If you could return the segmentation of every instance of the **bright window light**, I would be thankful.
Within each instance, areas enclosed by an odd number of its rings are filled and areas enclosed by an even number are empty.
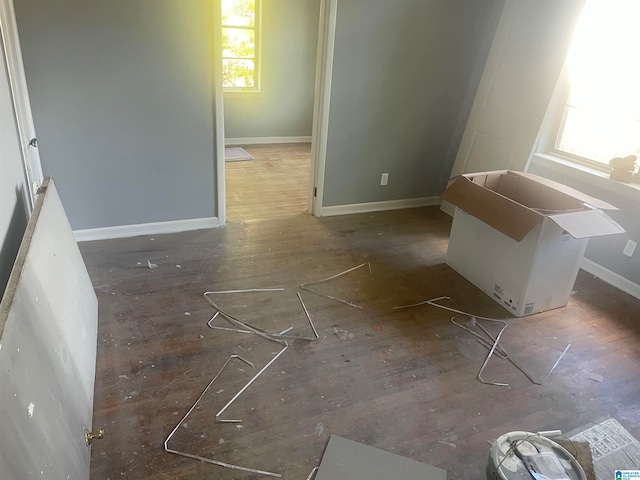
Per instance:
[[[631,155],[640,156],[640,31],[638,27],[640,18],[640,0],[588,0],[578,23],[569,55],[570,91],[556,145],[557,150],[601,165],[607,164],[611,158]]]
[[[258,13],[260,0],[221,0],[222,29],[222,52],[223,74],[223,86],[225,90],[257,90],[259,86],[258,44],[259,34],[258,28],[259,22]]]

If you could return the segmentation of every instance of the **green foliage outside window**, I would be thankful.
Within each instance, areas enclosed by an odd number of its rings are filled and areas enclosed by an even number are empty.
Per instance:
[[[222,44],[223,84],[224,88],[230,90],[253,90],[258,88],[257,45],[257,0],[222,0]]]

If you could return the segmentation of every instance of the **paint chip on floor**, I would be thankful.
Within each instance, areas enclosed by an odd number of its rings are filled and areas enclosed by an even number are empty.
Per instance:
[[[351,340],[354,338],[355,334],[346,330],[340,328],[336,326],[333,326],[332,329],[333,333],[342,341],[347,340]]]

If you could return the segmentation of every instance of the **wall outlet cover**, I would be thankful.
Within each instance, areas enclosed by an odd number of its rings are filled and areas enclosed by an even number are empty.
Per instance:
[[[623,254],[632,257],[635,251],[637,244],[638,243],[632,240],[628,240],[623,251]]]

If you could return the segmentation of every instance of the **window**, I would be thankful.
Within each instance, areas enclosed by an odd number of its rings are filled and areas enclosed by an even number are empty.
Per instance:
[[[260,0],[221,0],[222,36],[223,87],[227,91],[257,91],[259,87],[259,41],[260,35],[259,28],[260,20],[259,15]]]
[[[640,0],[588,0],[578,23],[568,58],[570,86],[555,144],[555,152],[579,162],[605,170],[611,158],[632,155],[640,156],[640,37],[638,26],[640,15]]]

